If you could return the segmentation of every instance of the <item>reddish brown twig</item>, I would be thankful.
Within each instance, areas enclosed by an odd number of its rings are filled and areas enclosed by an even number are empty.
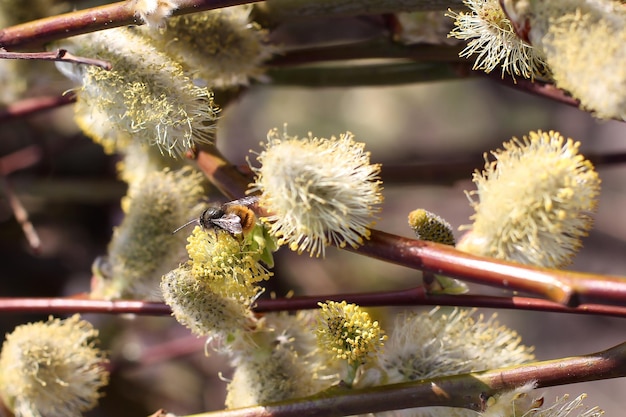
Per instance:
[[[73,93],[69,93],[64,95],[52,97],[38,97],[25,99],[11,104],[5,108],[0,110],[0,123],[4,121],[25,117],[73,103],[76,101],[76,95]]]
[[[42,150],[39,146],[31,145],[1,157],[0,158],[0,176],[6,176],[18,170],[27,168],[39,162],[43,154]]]
[[[494,72],[487,74],[480,72],[483,75],[499,83],[511,88],[529,93],[538,96],[546,98],[571,106],[579,108],[580,102],[569,95],[564,91],[552,84],[536,80],[532,81],[525,79],[516,79],[515,81],[510,77],[502,77],[500,73]]]
[[[106,301],[108,300],[96,300],[85,298],[0,298],[0,311],[5,312],[53,313],[62,314],[85,313],[116,314],[123,314],[127,313],[143,315],[167,315],[171,314],[170,308],[163,303],[128,300]]]
[[[41,241],[37,232],[29,218],[27,211],[16,194],[11,183],[6,176],[0,174],[0,180],[5,194],[7,198],[17,221],[21,227],[30,247],[35,253],[39,252],[41,245]],[[2,167],[0,164],[0,171],[2,171]]]
[[[308,296],[259,300],[253,310],[258,313],[281,311],[293,311],[318,308],[318,302],[335,301],[344,301],[366,307],[395,306],[451,306],[508,309],[554,312],[561,313],[599,315],[626,318],[626,307],[586,304],[575,307],[567,307],[555,302],[529,297],[503,297],[476,295],[441,295],[429,294],[421,287],[403,290],[384,292]]]
[[[553,386],[626,376],[626,342],[605,351],[587,355],[539,362],[513,367],[455,376],[428,379],[416,382],[388,385],[362,389],[346,389],[336,388],[314,396],[265,405],[198,414],[194,417],[294,417],[298,416],[321,417],[353,415],[408,408],[441,406],[465,408],[477,411],[484,411],[484,400],[499,392],[513,389],[531,381],[536,381],[539,387]]]
[[[52,52],[36,52],[32,53],[28,52],[8,52],[2,48],[0,48],[0,59],[38,60],[51,61],[66,62],[85,65],[93,65],[107,70],[111,70],[111,65],[109,62],[98,59],[81,57],[74,55],[64,49],[58,49]]]
[[[143,24],[134,15],[133,2],[124,1],[82,10],[29,22],[0,30],[0,46],[11,49],[38,46],[57,40],[81,34],[128,25],[138,25]],[[260,0],[186,0],[178,2],[180,7],[173,14],[183,14],[247,3],[252,3]]]
[[[574,306],[584,303],[595,303],[621,305],[626,305],[626,280],[622,277],[586,274],[578,272],[546,269],[471,255],[457,250],[451,246],[401,237],[372,229],[371,238],[357,249],[345,248],[348,250],[386,261],[412,268],[482,284],[517,291],[523,291],[542,296],[548,299],[567,306]]]
[[[403,290],[383,292],[321,295],[257,300],[253,310],[261,314],[270,312],[293,311],[319,308],[318,303],[328,301],[345,301],[368,307],[395,306],[452,306],[509,309],[575,314],[598,315],[626,318],[626,307],[610,306],[595,304],[583,304],[576,307],[567,307],[557,303],[541,299],[525,297],[504,297],[473,295],[437,295],[429,294],[421,287]],[[172,314],[170,308],[162,303],[128,300],[108,301],[77,297],[69,298],[0,298],[0,313],[8,312],[60,314],[86,313],[151,315],[156,316]]]
[[[199,150],[196,160],[198,166],[204,173],[207,177],[223,194],[232,199],[243,197],[248,187],[249,180],[233,165],[228,162],[215,147],[205,147]]]

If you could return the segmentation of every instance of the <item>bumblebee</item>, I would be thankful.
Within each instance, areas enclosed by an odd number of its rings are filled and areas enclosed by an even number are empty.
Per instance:
[[[192,223],[196,223],[206,230],[211,229],[217,229],[224,230],[232,234],[243,234],[247,233],[253,229],[256,223],[256,213],[249,207],[257,203],[259,198],[258,196],[249,196],[243,198],[225,203],[218,207],[209,207],[203,211],[199,217],[188,222],[177,229],[172,233],[175,233]]]

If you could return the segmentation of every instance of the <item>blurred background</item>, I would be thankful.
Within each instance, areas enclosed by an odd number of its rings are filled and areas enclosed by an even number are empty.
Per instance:
[[[599,121],[583,111],[520,92],[481,77],[472,79],[377,88],[298,88],[256,84],[223,110],[218,126],[217,145],[234,164],[245,165],[269,130],[287,123],[291,135],[327,137],[351,131],[358,141],[364,142],[373,162],[381,163],[384,181],[387,167],[434,162],[471,161],[477,170],[483,167],[483,153],[496,149],[513,136],[521,137],[532,130],[555,130],[582,143],[582,152],[587,155],[626,153],[626,124],[614,121]],[[0,206],[0,297],[45,297],[66,296],[89,291],[93,258],[104,254],[114,226],[121,222],[120,198],[125,194],[125,185],[115,178],[116,157],[108,155],[81,134],[74,122],[71,106],[0,124],[0,168],[4,176]],[[100,329],[103,347],[110,352],[113,368],[112,380],[99,407],[88,416],[139,416],[164,408],[178,415],[224,408],[225,382],[231,371],[220,355],[204,356],[204,340],[195,338],[171,317],[117,317],[106,315],[87,315],[87,319]],[[281,296],[293,289],[296,296],[399,289],[420,285],[421,273],[329,247],[325,259],[314,259],[282,249],[275,255],[276,264],[270,290]],[[518,331],[525,344],[535,346],[538,360],[584,354],[603,350],[624,341],[624,321],[612,318],[532,312],[498,311],[500,321]],[[411,237],[406,218],[411,209],[425,208],[447,219],[455,228],[468,222],[472,211],[463,190],[473,190],[470,167],[461,179],[428,183],[420,178],[397,178],[384,183],[385,202],[376,229]],[[625,166],[596,166],[602,179],[602,191],[593,229],[570,269],[605,274],[623,275],[626,268]],[[583,392],[590,394],[585,404],[603,407],[607,416],[621,415],[626,380],[618,379],[544,390],[547,402],[567,392],[574,397]],[[28,97],[60,93],[72,86],[56,74],[52,63],[26,63],[38,71],[39,81],[25,93]],[[42,241],[39,254],[30,249],[8,203],[5,190],[10,187],[24,205]],[[5,333],[26,322],[45,319],[48,315],[0,313],[0,332]],[[389,329],[395,312],[375,308],[371,312]],[[497,290],[472,285],[472,291],[493,294],[504,294]]]

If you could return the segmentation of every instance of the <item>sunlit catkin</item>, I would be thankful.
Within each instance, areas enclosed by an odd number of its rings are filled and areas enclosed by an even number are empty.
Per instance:
[[[348,371],[344,382],[350,386],[353,382],[357,371],[360,366],[373,361],[377,353],[382,350],[384,342],[387,338],[377,321],[372,320],[367,312],[363,311],[356,304],[349,304],[344,301],[340,303],[329,301],[325,303],[319,303],[321,310],[317,326],[317,336],[320,347],[326,350],[338,359],[346,362]]]
[[[542,51],[532,46],[517,36],[510,21],[503,11],[498,0],[464,0],[464,4],[471,10],[456,12],[449,10],[447,15],[454,20],[455,27],[448,36],[463,40],[470,41],[460,54],[460,57],[469,57],[476,54],[475,63],[472,69],[479,69],[489,73],[500,65],[502,69],[502,76],[506,73],[516,76],[532,79],[538,76],[546,76],[548,72]]]
[[[525,363],[533,360],[532,348],[521,344],[521,338],[516,332],[498,323],[495,314],[486,320],[482,315],[474,318],[474,310],[459,309],[443,312],[438,307],[429,312],[421,313],[405,313],[398,316],[393,329],[384,347],[372,362],[366,365],[356,382],[356,387],[364,387],[406,382],[497,368]],[[393,415],[401,417],[471,417],[476,415],[473,411],[446,407],[429,407],[394,411]],[[381,416],[388,416],[392,413],[380,413]]]
[[[384,371],[386,383],[403,382],[489,369],[528,362],[534,359],[533,349],[522,344],[520,336],[514,331],[499,324],[495,314],[486,320],[482,315],[474,318],[474,310],[455,309],[446,314],[435,308],[430,312],[418,314],[413,313],[403,314],[398,317],[383,351],[378,357],[379,364]]]
[[[160,151],[174,157],[181,155],[196,143],[208,143],[212,140],[217,110],[213,103],[212,92],[206,88],[196,86],[184,73],[183,68],[164,53],[159,51],[144,38],[128,28],[118,28],[80,36],[64,42],[62,46],[80,55],[98,57],[111,63],[113,68],[110,72],[95,66],[75,66],[65,63],[56,65],[67,75],[83,85],[77,92],[76,121],[86,134],[104,147],[107,152],[120,151],[130,140],[158,146]]]
[[[218,88],[246,84],[252,78],[258,78],[263,74],[262,64],[278,49],[267,42],[267,32],[250,20],[251,5],[242,5],[169,18],[163,30],[150,27],[141,27],[141,33],[150,39],[157,48],[165,52],[182,64],[186,71],[195,78],[201,78],[207,85]]]
[[[308,252],[312,256],[324,255],[326,246],[330,245],[358,247],[368,237],[383,198],[381,193],[382,187],[379,179],[380,165],[370,163],[370,154],[364,150],[364,144],[356,142],[350,132],[328,139],[311,136],[300,139],[285,132],[281,135],[275,128],[269,132],[265,148],[257,157],[260,167],[252,167],[256,177],[250,191],[261,191],[260,205],[270,213],[264,220],[268,222],[270,233],[278,238],[279,244],[286,244],[297,253]]]
[[[534,1],[504,0],[507,12],[518,25],[527,29],[527,35],[533,45],[542,51],[551,70],[557,87],[568,91],[581,102],[581,106],[589,110],[598,118],[613,118],[626,120],[626,68],[623,64],[626,60],[626,5],[623,1],[605,0],[584,0]]]
[[[108,248],[108,256],[99,260],[94,269],[96,273],[91,295],[95,298],[117,299],[121,298],[144,299],[160,299],[158,284],[162,275],[178,265],[185,255],[185,234],[171,234],[179,226],[185,222],[196,209],[204,194],[202,174],[188,167],[178,171],[165,170],[147,175],[143,180],[131,185],[127,196],[123,201],[123,208],[126,214],[121,224],[114,231],[113,236]]]
[[[105,361],[103,353],[96,347],[97,330],[89,323],[75,315],[65,320],[49,318],[48,322],[39,322],[18,326],[12,333],[7,334],[0,356],[0,394],[5,404],[16,417],[36,417],[57,416],[80,417],[83,411],[93,409],[102,395],[99,391],[108,383],[108,374],[104,366]]]
[[[537,131],[519,139],[515,138],[504,144],[502,149],[492,152],[495,161],[487,161],[483,171],[474,173],[473,179],[477,189],[467,194],[476,213],[471,216],[473,224],[463,228],[469,230],[457,245],[459,249],[473,254],[533,265],[558,268],[568,264],[581,245],[581,239],[591,227],[590,213],[595,209],[600,187],[600,180],[591,163],[578,153],[579,143],[562,137],[559,133]]]
[[[225,405],[229,408],[244,407],[302,397],[314,394],[328,388],[339,381],[339,373],[330,363],[332,359],[324,350],[318,347],[315,334],[309,330],[314,326],[318,313],[315,309],[294,314],[282,313],[268,313],[258,322],[254,333],[249,335],[252,343],[234,343],[230,352],[232,365],[236,368],[228,387],[228,393]]]
[[[249,251],[242,241],[224,230],[206,230],[197,225],[188,239],[187,250],[190,259],[178,268],[164,275],[161,282],[161,289],[166,303],[171,306],[174,315],[180,323],[191,329],[195,334],[207,336],[223,343],[234,341],[235,336],[251,331],[255,326],[256,320],[250,308],[263,289],[257,283],[270,278],[271,274],[259,263],[255,253]],[[242,336],[246,341],[248,336]]]
[[[164,301],[171,307],[173,315],[179,323],[191,330],[191,332],[199,336],[207,336],[213,339],[225,340],[254,327],[256,319],[249,308],[249,303],[245,303],[238,299],[214,292],[210,281],[194,276],[189,264],[184,264],[179,267],[165,274],[161,281],[161,289]]]

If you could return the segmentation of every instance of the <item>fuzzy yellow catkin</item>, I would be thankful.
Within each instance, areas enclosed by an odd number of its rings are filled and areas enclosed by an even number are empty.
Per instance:
[[[235,336],[245,334],[255,328],[256,320],[250,308],[262,291],[258,283],[269,278],[272,274],[259,263],[255,253],[250,252],[243,242],[226,231],[218,229],[207,230],[197,225],[188,239],[187,250],[189,259],[186,263],[164,275],[161,281],[161,289],[165,302],[171,306],[174,315],[179,322],[189,328],[195,333],[223,343],[231,342]]]
[[[302,397],[315,394],[339,382],[341,374],[334,365],[333,358],[317,346],[315,334],[309,330],[314,325],[318,315],[317,309],[295,313],[268,313],[258,321],[254,333],[250,334],[251,343],[234,343],[230,352],[231,363],[236,369],[229,384],[226,404],[227,408],[238,408]]]
[[[159,51],[144,38],[128,28],[117,28],[71,38],[57,45],[83,56],[96,56],[110,62],[114,68],[110,71],[94,66],[76,66],[66,63],[57,63],[57,67],[66,75],[82,85],[77,91],[77,102],[75,108],[76,121],[86,134],[103,146],[108,153],[123,151],[130,141],[157,146],[160,152],[177,158],[198,143],[210,143],[213,138],[218,109],[214,106],[212,93],[208,88],[196,86],[184,72],[181,66],[164,53]]]
[[[142,27],[139,32],[149,39],[156,47],[169,55],[183,66],[186,72],[194,78],[202,79],[204,83],[215,88],[222,88],[240,85],[247,85],[251,78],[259,79],[263,73],[262,63],[271,57],[279,49],[268,42],[266,31],[250,20],[251,5],[241,5],[169,18],[162,30],[151,27]]]
[[[116,299],[122,298],[160,300],[158,284],[162,275],[176,266],[185,256],[185,234],[171,234],[178,227],[185,222],[198,210],[197,206],[204,196],[203,175],[190,167],[176,171],[165,170],[149,174],[141,181],[130,186],[128,195],[123,202],[123,209],[127,213],[121,224],[115,229],[108,250],[107,257],[96,262],[94,269],[95,275],[91,296],[95,298]]]
[[[620,1],[608,0],[571,0],[549,1],[527,0],[507,0],[503,2],[507,12],[517,24],[528,28],[528,36],[532,44],[542,51],[551,70],[557,87],[568,91],[581,102],[581,106],[590,111],[597,117],[626,120],[626,69],[624,65],[626,58],[626,4]]]
[[[409,225],[415,233],[418,239],[422,240],[435,242],[453,246],[456,244],[451,225],[444,219],[424,209],[416,209],[409,213],[408,219]]]
[[[50,318],[45,322],[32,323],[16,327],[14,331],[6,336],[0,356],[0,395],[4,403],[16,417],[36,417],[57,416],[80,417],[82,412],[94,408],[102,395],[99,391],[108,383],[109,375],[104,366],[106,360],[102,351],[96,347],[98,332],[91,324],[81,319],[78,314],[64,320]]]
[[[514,331],[498,323],[495,314],[486,320],[482,315],[476,316],[474,309],[446,309],[437,307],[429,312],[418,313],[410,312],[398,315],[393,328],[382,350],[364,368],[355,382],[355,387],[359,388],[412,381],[466,373],[525,363],[534,360],[533,348],[522,344],[520,336]],[[376,416],[421,417],[471,417],[476,415],[474,411],[445,407],[428,407],[415,409],[396,410],[391,413],[377,413]]]
[[[408,313],[399,315],[383,350],[377,355],[376,364],[366,371],[359,382],[359,386],[369,386],[384,383],[396,383],[497,368],[509,365],[526,363],[533,360],[532,348],[521,344],[521,337],[514,331],[499,324],[495,314],[486,320],[482,315],[475,317],[475,310],[456,308],[448,312],[437,307],[427,313]]]
[[[499,0],[464,0],[464,3],[470,10],[457,12],[450,10],[446,15],[454,20],[455,27],[448,36],[463,40],[469,41],[467,45],[458,56],[463,57],[476,56],[473,68],[489,73],[501,65],[502,77],[506,72],[514,77],[521,76],[528,79],[533,79],[537,77],[549,77],[549,73],[542,50],[536,48],[519,38],[513,29],[511,22],[501,8]]]
[[[210,281],[198,277],[192,272],[189,264],[184,264],[162,276],[160,287],[164,301],[171,307],[173,315],[179,323],[191,330],[191,332],[199,336],[207,336],[213,339],[227,340],[234,335],[252,328],[256,320],[248,304],[239,299],[215,292]]]
[[[258,283],[270,278],[271,273],[258,262],[257,254],[248,250],[242,242],[224,230],[206,230],[198,225],[188,238],[188,243],[186,247],[188,253],[193,274],[200,279],[210,282],[212,290],[221,294],[237,299],[245,300],[250,304],[258,295],[260,290]]]
[[[564,138],[557,132],[536,131],[520,139],[514,138],[504,144],[502,149],[492,152],[495,161],[486,160],[484,171],[474,173],[473,179],[477,189],[467,194],[475,211],[471,217],[473,224],[463,227],[467,232],[457,244],[457,248],[469,253],[527,264],[555,268],[562,267],[569,263],[581,245],[581,238],[586,235],[592,224],[590,213],[595,210],[600,187],[600,180],[591,163],[578,153],[580,143]]]
[[[276,128],[268,133],[264,149],[257,157],[260,167],[251,167],[256,176],[250,192],[261,191],[260,205],[273,215],[261,219],[268,223],[269,232],[278,239],[279,244],[285,244],[298,253],[307,252],[312,256],[324,256],[326,246],[330,245],[358,247],[368,238],[382,199],[382,183],[379,178],[380,165],[370,163],[370,153],[364,150],[364,144],[355,141],[350,132],[328,139],[310,136],[303,138],[288,135],[285,130],[281,135]]]
[[[377,322],[372,320],[367,312],[363,311],[356,304],[349,304],[344,301],[340,303],[329,301],[325,303],[319,303],[321,310],[317,328],[318,343],[322,347],[330,351],[339,359],[358,364],[364,363],[382,349],[384,342],[387,338]]]

